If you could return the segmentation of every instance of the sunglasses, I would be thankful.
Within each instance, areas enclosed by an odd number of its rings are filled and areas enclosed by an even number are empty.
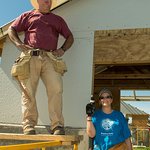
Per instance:
[[[101,96],[100,98],[99,96],[99,100],[104,99],[111,99],[113,97],[111,96],[107,96],[105,97]]]

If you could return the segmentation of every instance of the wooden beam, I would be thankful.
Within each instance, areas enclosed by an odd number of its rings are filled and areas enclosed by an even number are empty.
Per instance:
[[[105,71],[110,68],[114,66],[103,66],[99,65],[98,67],[95,67],[95,75],[102,73],[104,71]]]
[[[124,74],[117,74],[113,73],[115,74],[109,73],[111,74],[106,74],[102,73],[102,74],[95,75],[95,79],[150,79],[150,74],[126,74],[128,73]]]
[[[30,135],[16,134],[4,133],[0,133],[0,139],[6,140],[10,139],[8,140],[12,139],[10,140],[25,140],[40,141],[60,141],[69,142],[73,141],[80,142],[78,141],[82,140],[83,136],[67,135],[50,135],[44,134]]]
[[[94,86],[94,90],[96,93],[97,89],[98,91],[100,87],[117,87],[121,89],[150,89],[150,81],[149,79],[145,80],[135,80],[131,79],[131,80],[126,79],[126,80],[124,79],[120,80],[122,79],[118,80],[108,80],[100,79],[102,80],[97,80],[93,83],[95,83]]]
[[[98,85],[98,86],[102,84],[109,84],[113,85],[117,84],[126,85],[133,85],[131,84],[136,85],[138,86],[139,85],[146,85],[150,87],[150,79],[144,80],[140,80],[136,79],[132,80],[134,79],[129,80],[131,79],[123,79],[109,80],[105,79],[107,80],[102,79],[98,79],[94,82],[97,83],[94,85]]]
[[[12,145],[4,146],[0,146],[0,150],[28,150],[39,149],[43,148],[41,149],[44,150],[42,149],[46,150],[46,146],[47,147],[62,146],[62,142],[58,141],[52,141],[48,142],[42,142],[32,143],[22,144]]]
[[[111,89],[113,97],[112,108],[116,110],[120,111],[120,89],[116,87],[115,87]]]
[[[121,96],[121,100],[126,101],[150,101],[150,96],[136,96],[136,98],[133,96]]]

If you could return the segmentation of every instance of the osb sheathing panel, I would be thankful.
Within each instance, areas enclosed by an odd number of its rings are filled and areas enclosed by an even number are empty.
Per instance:
[[[146,63],[146,64],[150,63],[150,29],[126,29],[122,30],[109,30],[99,31],[95,31],[94,51],[94,63],[97,64],[141,64]]]

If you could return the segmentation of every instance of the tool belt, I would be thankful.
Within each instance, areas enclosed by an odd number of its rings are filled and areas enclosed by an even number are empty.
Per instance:
[[[61,58],[59,58],[55,56],[50,52],[47,52],[47,54],[50,59],[50,60],[52,63],[55,70],[55,71],[59,73],[63,76],[66,71],[67,73],[67,67],[65,61]]]
[[[67,70],[67,68],[65,62],[61,59],[56,59],[58,58],[54,56],[51,52],[47,52],[40,50],[31,50],[33,51],[29,51],[26,53],[22,52],[20,56],[20,57],[17,58],[12,66],[11,70],[11,74],[13,78],[14,77],[18,83],[21,89],[30,100],[30,97],[28,93],[21,83],[20,80],[23,80],[29,78],[30,74],[30,60],[32,56],[46,55],[45,54],[50,58],[50,60],[52,63],[56,72],[60,73],[61,75],[65,75],[64,74]]]
[[[121,142],[123,143],[120,143],[116,145],[115,145],[108,150],[128,150],[127,144],[125,142]]]
[[[13,65],[11,69],[11,73],[12,77],[18,77],[18,79],[23,80],[28,78],[30,74],[30,59],[32,56],[47,55],[50,59],[51,63],[52,63],[54,68],[56,72],[61,73],[59,74],[64,75],[65,72],[67,72],[67,67],[65,62],[62,58],[58,58],[51,53],[53,52],[47,52],[43,50],[35,49],[37,50],[31,50],[26,53],[22,52],[20,56],[16,59],[14,64]]]
[[[47,51],[40,49],[34,49],[36,50],[32,50],[30,53],[31,57],[32,56],[47,55],[50,59],[51,63],[52,63],[55,70],[55,71],[59,73],[63,76],[66,71],[67,73],[67,67],[65,61],[61,58],[57,57],[52,54],[52,50],[48,51]]]
[[[30,71],[30,63],[29,63],[31,56],[29,52],[25,53],[22,52],[20,56],[20,57],[17,58],[14,63],[11,69],[11,73],[12,77],[16,77],[21,80],[27,79],[29,77]]]

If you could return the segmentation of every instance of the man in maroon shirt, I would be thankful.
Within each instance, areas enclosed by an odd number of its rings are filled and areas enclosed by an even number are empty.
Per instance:
[[[64,119],[62,113],[62,94],[63,90],[62,79],[61,74],[55,71],[52,63],[49,59],[47,53],[52,53],[54,56],[59,57],[63,56],[66,51],[70,48],[74,41],[73,36],[65,21],[61,17],[54,14],[50,11],[52,0],[31,0],[32,4],[36,4],[37,9],[30,11],[26,12],[20,15],[11,25],[8,30],[8,34],[11,40],[22,53],[25,53],[29,51],[33,51],[30,61],[30,74],[29,78],[24,80],[20,80],[21,84],[23,85],[27,92],[29,96],[26,95],[26,93],[22,92],[22,101],[23,123],[23,130],[24,134],[36,134],[34,126],[37,125],[38,117],[38,113],[36,103],[36,98],[35,98],[37,86],[38,86],[39,78],[41,78],[46,88],[48,98],[48,102],[49,116],[51,123],[51,129],[53,134],[57,135],[61,135],[65,134],[64,127]],[[58,38],[61,34],[65,39],[64,43],[61,48],[57,48]],[[19,32],[24,32],[24,41],[21,41],[18,35]]]

